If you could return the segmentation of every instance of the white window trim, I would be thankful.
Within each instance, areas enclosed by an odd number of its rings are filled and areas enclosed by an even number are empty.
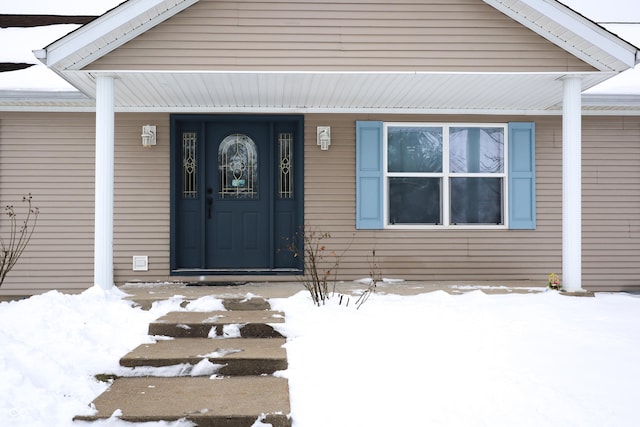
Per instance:
[[[383,122],[383,203],[384,229],[396,229],[465,230],[485,230],[498,229],[503,230],[509,228],[508,208],[509,204],[508,173],[509,167],[508,163],[509,155],[508,150],[509,144],[508,123],[498,123],[490,122],[486,123],[446,122]],[[441,203],[442,225],[428,224],[390,224],[389,219],[388,178],[396,176],[409,177],[438,177],[443,178],[452,176],[449,171],[449,134],[448,129],[451,127],[499,127],[504,129],[503,173],[491,173],[455,174],[456,177],[470,176],[475,177],[501,177],[503,182],[502,206],[503,224],[498,225],[486,224],[470,224],[458,225],[450,224],[450,206],[449,179],[442,179],[442,194]],[[406,173],[388,172],[388,127],[443,127],[443,173]]]

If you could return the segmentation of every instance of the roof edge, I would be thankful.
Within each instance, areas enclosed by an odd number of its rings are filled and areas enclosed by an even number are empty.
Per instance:
[[[482,0],[485,2],[538,34],[553,43],[601,71],[611,71],[620,72],[633,67],[640,62],[640,54],[637,47],[609,31],[556,0],[519,0],[507,2],[503,0]],[[559,36],[555,35],[514,8],[514,5],[525,5],[537,11],[558,25],[577,35],[594,47],[614,57],[624,67],[618,66],[614,67],[599,61],[593,56],[575,46]]]
[[[198,2],[200,0],[128,0],[99,17],[47,46],[43,49],[34,51],[37,58],[50,68],[58,66],[63,62],[71,62],[63,69],[80,69],[110,52],[127,42],[185,9]],[[96,49],[91,46],[98,41],[102,41],[104,45]],[[136,18],[144,23],[131,25]]]

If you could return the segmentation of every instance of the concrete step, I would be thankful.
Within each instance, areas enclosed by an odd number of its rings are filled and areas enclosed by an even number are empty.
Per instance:
[[[271,374],[279,370],[287,370],[287,359],[284,347],[285,339],[281,338],[237,338],[221,339],[199,338],[183,338],[172,340],[163,340],[153,344],[145,344],[141,345],[120,359],[120,365],[127,367],[151,366],[155,367],[170,366],[185,363],[195,365],[204,359],[208,359],[211,363],[223,365],[217,372],[217,374],[226,376]]]
[[[149,335],[160,335],[181,338],[208,337],[213,338],[217,337],[272,338],[283,338],[281,334],[274,329],[272,325],[284,323],[284,314],[277,311],[262,310],[258,311],[229,311],[195,312],[186,311],[182,312],[171,312],[149,324]]]
[[[97,413],[90,416],[75,416],[75,420],[94,421],[110,417],[113,413],[118,413],[120,419],[132,422],[175,421],[185,417],[200,427],[250,427],[259,419],[266,424],[270,424],[274,427],[291,427],[288,383],[286,379],[269,376],[251,376],[249,377],[232,377],[211,379],[206,377],[172,378],[144,377],[116,379],[107,391],[93,400]]]
[[[223,298],[223,304],[226,310],[241,311],[263,311],[271,309],[270,303],[263,298],[257,297],[252,298]]]
[[[222,295],[221,299],[226,310],[268,310],[271,308],[269,303],[266,299],[257,296],[251,297],[231,297]],[[163,301],[174,295],[165,290],[161,289],[156,291],[144,292],[137,290],[134,294],[130,288],[126,288],[126,292],[131,293],[126,299],[134,302],[144,310],[148,310],[152,307],[153,303]],[[180,293],[184,299],[182,306],[185,307],[191,302],[199,298],[214,294],[207,292],[208,287],[198,287],[194,288],[188,287],[180,289]]]

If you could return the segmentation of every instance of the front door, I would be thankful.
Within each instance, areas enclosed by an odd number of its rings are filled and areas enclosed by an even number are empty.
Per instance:
[[[296,273],[300,271],[300,262],[288,248],[297,240],[302,221],[302,119],[297,116],[174,116],[172,121],[174,130],[173,164],[172,255],[172,270],[174,274],[253,274]]]
[[[207,201],[207,236],[206,240],[207,266],[213,269],[269,269],[270,243],[269,238],[271,219],[270,203],[271,193],[269,178],[272,172],[268,154],[269,145],[269,123],[225,124],[213,123],[207,125],[207,146],[213,148],[207,151]]]

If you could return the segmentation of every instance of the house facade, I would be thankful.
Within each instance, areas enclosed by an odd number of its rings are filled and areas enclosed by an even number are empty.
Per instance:
[[[130,0],[36,53],[41,61],[76,87],[80,93],[3,93],[0,106],[0,192],[5,200],[31,193],[42,214],[29,247],[0,292],[30,294],[53,288],[75,290],[133,281],[213,280],[254,281],[295,280],[302,272],[302,260],[289,249],[301,246],[301,230],[323,236],[328,256],[340,255],[339,280],[368,277],[374,262],[384,277],[425,281],[490,281],[542,286],[551,271],[560,274],[567,289],[620,290],[640,288],[640,102],[635,98],[582,97],[581,92],[637,64],[638,49],[559,3],[540,0],[457,0],[446,4],[425,0],[395,3],[369,1],[327,2],[180,0]]]

